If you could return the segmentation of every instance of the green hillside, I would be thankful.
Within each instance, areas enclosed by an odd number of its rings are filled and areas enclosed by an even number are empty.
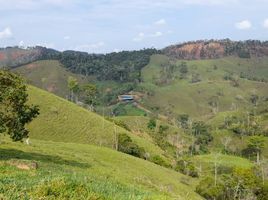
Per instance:
[[[192,184],[194,184],[193,179],[171,170],[167,169],[146,161],[102,147],[80,144],[44,141],[38,140],[31,140],[31,145],[27,145],[22,143],[14,143],[2,137],[0,151],[0,198],[3,199],[110,199],[118,200],[147,199],[145,200],[170,199],[203,199],[195,193]],[[27,163],[37,162],[39,166],[37,170],[19,170],[8,164],[12,161]]]
[[[218,112],[239,109],[247,109],[252,105],[249,100],[251,95],[258,95],[260,98],[268,96],[268,84],[266,78],[268,75],[268,70],[267,66],[268,58],[264,57],[247,59],[232,57],[227,57],[219,59],[184,61],[171,59],[163,55],[152,55],[149,65],[142,69],[143,82],[141,86],[150,93],[144,100],[144,104],[147,108],[156,109],[167,116],[170,115],[186,113],[194,117],[208,118]],[[184,75],[180,72],[183,61],[187,68],[187,72]]]
[[[40,89],[30,86],[29,87],[29,103],[40,105],[40,114],[28,127],[30,131],[30,138],[62,142],[83,143],[114,148],[115,144],[115,132],[117,134],[124,133],[130,136],[134,142],[152,155],[162,155],[163,151],[154,144],[146,140],[131,133],[120,127],[116,126],[111,122],[107,121],[102,117],[70,102]]]
[[[18,67],[13,69],[13,72],[19,73],[21,75],[31,84],[39,88],[46,90],[64,98],[69,94],[68,85],[68,78],[71,76],[76,78],[80,84],[88,82],[89,78],[84,76],[75,74],[70,72],[60,64],[60,62],[56,60],[40,60],[42,61],[37,61],[29,64]]]

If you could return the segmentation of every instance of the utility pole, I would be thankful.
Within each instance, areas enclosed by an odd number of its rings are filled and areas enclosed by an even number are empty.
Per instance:
[[[118,137],[115,123],[113,121],[114,129],[114,138],[115,146],[115,150],[118,151]]]

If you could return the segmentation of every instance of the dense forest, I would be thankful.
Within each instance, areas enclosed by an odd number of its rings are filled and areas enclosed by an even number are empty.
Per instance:
[[[70,51],[64,51],[59,57],[60,62],[71,71],[75,73],[79,73],[87,76],[90,75],[95,75],[98,80],[112,80],[121,82],[140,81],[140,77],[141,69],[149,63],[150,56],[159,52],[155,49],[145,49],[138,51],[123,51],[118,53],[102,54],[90,54],[82,52]]]

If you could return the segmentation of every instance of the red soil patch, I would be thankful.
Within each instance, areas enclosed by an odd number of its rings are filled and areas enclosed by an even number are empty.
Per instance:
[[[57,85],[52,84],[47,87],[47,91],[52,92],[53,92],[57,89],[56,86]]]
[[[23,52],[21,52],[15,51],[17,52],[12,52],[11,55],[11,59],[15,59],[14,60],[21,57],[28,55],[27,54]]]
[[[26,69],[33,69],[38,67],[38,65],[36,64],[28,64],[26,67]]]
[[[6,57],[5,53],[1,52],[0,53],[0,61],[2,61],[6,59]]]

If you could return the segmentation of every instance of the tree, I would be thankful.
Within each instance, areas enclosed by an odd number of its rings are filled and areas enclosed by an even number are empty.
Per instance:
[[[93,107],[96,103],[96,97],[97,89],[95,85],[88,83],[90,84],[83,85],[82,88],[83,94],[85,99],[84,99],[86,104],[89,104],[90,106],[91,112],[93,109]]]
[[[260,154],[262,149],[264,148],[265,144],[265,140],[263,136],[252,136],[249,140],[248,145],[248,149],[252,151],[250,152],[256,153],[257,159],[256,157],[257,164],[260,164]]]
[[[24,80],[19,76],[9,72],[5,71],[0,71],[0,133],[7,133],[11,137],[13,141],[20,141],[24,138],[28,138],[28,130],[25,129],[25,125],[33,120],[39,114],[39,110],[38,106],[34,105],[27,105],[28,98],[27,89]]]
[[[151,130],[155,129],[156,127],[156,120],[154,119],[150,119],[147,125],[147,127]]]
[[[228,136],[224,136],[226,137],[221,138],[221,143],[222,143],[224,147],[224,151],[225,153],[228,152],[228,146],[231,141],[232,141],[232,137]]]
[[[200,181],[196,188],[196,192],[200,194],[202,196],[209,200],[224,199],[224,184],[220,183],[216,185],[215,186],[214,179],[211,177],[207,177]]]
[[[255,106],[257,106],[258,100],[259,100],[259,96],[255,94],[252,94],[250,98],[250,102]]]
[[[79,85],[77,79],[71,76],[69,76],[68,81],[68,87],[70,91],[70,95],[71,101],[74,101],[75,99],[75,94],[77,94],[79,90]]]
[[[191,155],[192,154],[194,150],[194,153],[199,153],[201,152],[206,153],[208,152],[208,148],[207,147],[210,141],[211,142],[213,140],[213,136],[211,134],[209,130],[209,126],[207,125],[202,121],[197,121],[193,123],[192,128],[192,135],[196,138],[194,142],[190,147],[191,151]]]
[[[180,71],[183,75],[184,74],[188,73],[188,69],[187,64],[186,62],[182,62],[180,66]]]
[[[188,129],[188,124],[190,119],[188,114],[181,114],[179,115],[177,120],[178,120],[180,126],[185,129]]]
[[[191,83],[196,83],[201,81],[201,77],[199,73],[192,73],[192,76]]]

